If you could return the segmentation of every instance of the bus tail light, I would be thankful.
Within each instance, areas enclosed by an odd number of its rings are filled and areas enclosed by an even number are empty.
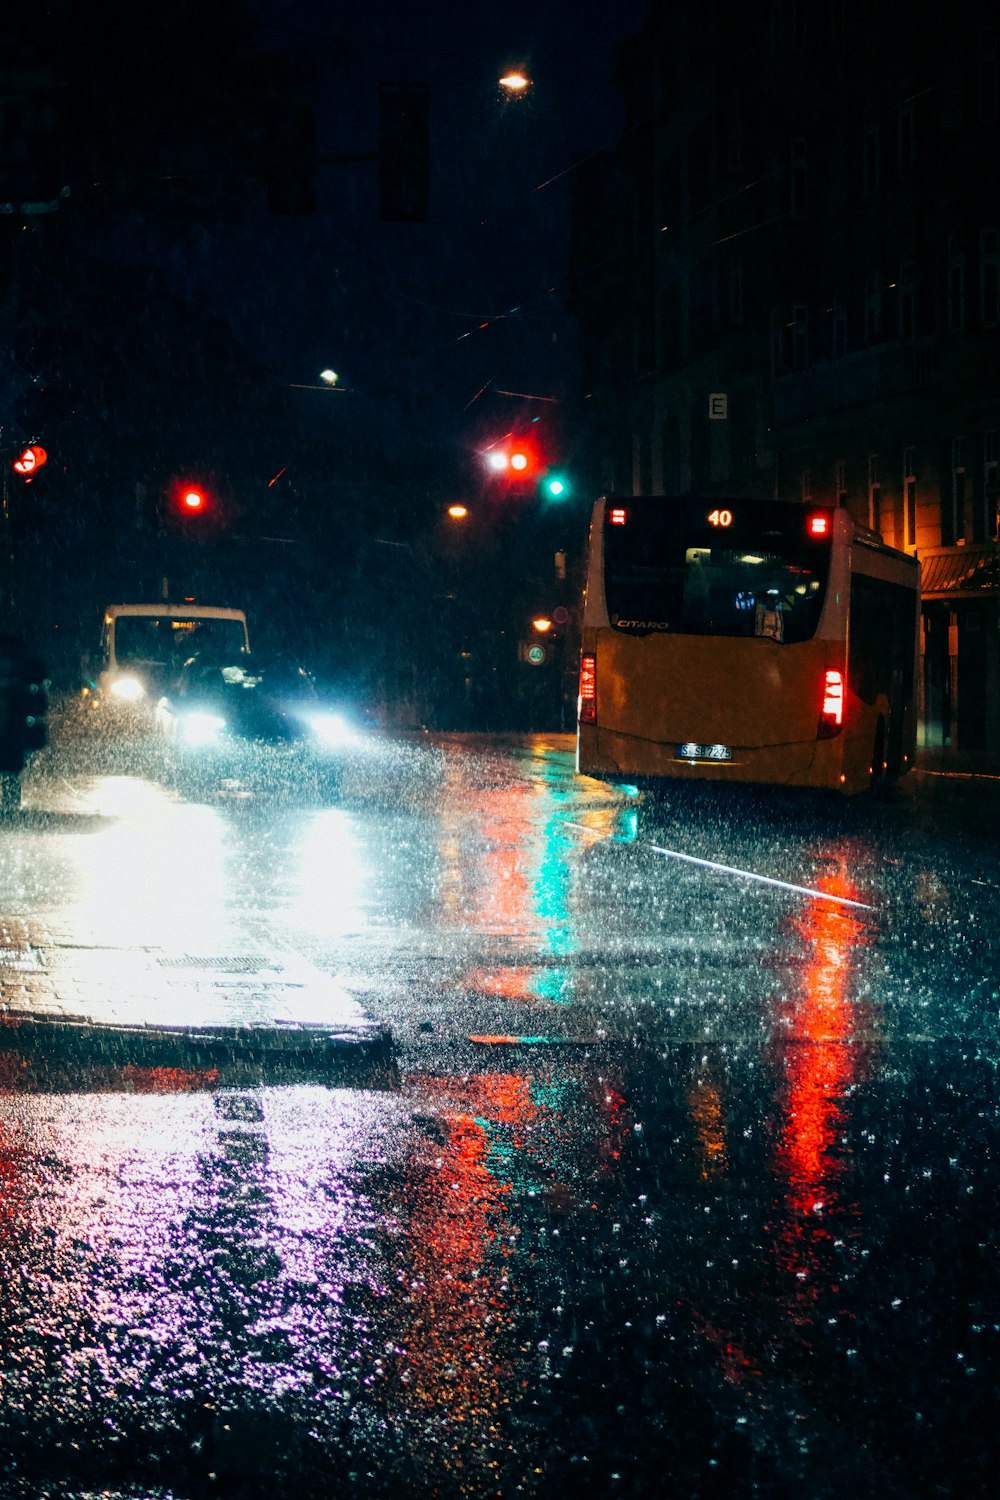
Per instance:
[[[842,672],[836,669],[828,669],[825,673],[823,685],[822,700],[818,731],[818,738],[831,738],[840,731],[843,725],[844,695],[844,680]]]
[[[596,655],[584,653],[581,657],[580,667],[578,717],[581,723],[596,723]]]

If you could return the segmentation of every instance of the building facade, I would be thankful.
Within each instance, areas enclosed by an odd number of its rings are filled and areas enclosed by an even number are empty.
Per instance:
[[[911,0],[675,0],[658,5],[618,58],[627,122],[622,140],[576,172],[572,264],[594,483],[620,493],[747,495],[844,506],[888,542],[921,557],[923,585],[921,743],[1000,760],[1000,151],[997,23],[963,0],[946,8]]]

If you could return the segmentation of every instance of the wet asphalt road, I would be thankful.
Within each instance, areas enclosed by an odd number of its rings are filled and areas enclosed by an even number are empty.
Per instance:
[[[999,784],[912,776],[895,800],[874,806],[694,789],[651,804],[574,777],[568,739],[415,738],[362,745],[328,781],[294,762],[251,767],[242,784],[179,777],[156,746],[117,746],[63,727],[27,779],[24,810],[0,831],[0,989],[8,1039],[0,1054],[0,1497],[384,1496],[975,1496],[992,1494],[998,1457],[998,861]]]

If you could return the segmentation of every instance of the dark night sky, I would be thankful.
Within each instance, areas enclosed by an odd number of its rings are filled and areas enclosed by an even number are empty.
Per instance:
[[[116,0],[47,1],[52,42],[40,41],[29,15],[19,17],[18,45],[58,59],[56,127],[39,137],[59,182],[74,182],[66,213],[30,223],[8,307],[29,333],[27,354],[5,365],[0,402],[8,410],[44,397],[22,440],[44,435],[53,455],[44,485],[23,496],[26,606],[40,621],[62,618],[85,633],[106,599],[192,562],[251,570],[254,589],[268,587],[276,558],[258,569],[251,544],[274,533],[296,544],[282,552],[327,591],[315,609],[347,611],[345,578],[385,607],[401,593],[384,568],[395,558],[434,557],[443,505],[484,486],[481,446],[538,414],[563,439],[575,380],[575,327],[566,307],[570,188],[574,166],[620,137],[622,125],[615,47],[639,28],[655,0],[565,0],[473,6],[454,3],[344,5],[307,0],[244,0],[260,21],[256,50],[275,61],[276,94],[287,100],[282,61],[315,108],[318,131],[317,211],[304,217],[269,212],[257,152],[267,114],[255,56],[248,60],[239,5],[189,0],[171,15]],[[376,161],[335,161],[376,151],[380,81],[428,84],[431,126],[431,208],[425,224],[381,221]],[[552,537],[538,542],[527,502],[520,513],[482,507],[484,578],[503,601],[510,589],[493,581],[500,546],[515,578],[551,560]],[[189,551],[165,497],[181,472],[217,488],[217,550]],[[534,80],[529,94],[510,99],[497,79],[516,64]],[[340,373],[343,390],[310,389],[328,365]],[[566,545],[583,544],[585,521],[569,513]]]
[[[290,0],[259,5],[261,46],[289,53],[316,76],[308,88],[316,106],[320,158],[372,150],[377,136],[377,93],[379,80],[421,80],[431,86],[432,204],[427,224],[386,224],[378,219],[375,164],[322,164],[318,178],[318,212],[307,219],[260,214],[226,235],[195,233],[172,267],[183,289],[202,292],[227,316],[249,351],[285,382],[309,384],[326,365],[337,370],[350,394],[300,393],[302,402],[352,402],[351,420],[369,432],[384,424],[389,445],[410,427],[441,446],[442,484],[455,483],[456,450],[473,443],[478,423],[504,422],[503,400],[492,409],[473,398],[483,385],[560,396],[572,381],[573,328],[564,311],[568,176],[574,163],[615,140],[622,126],[614,76],[615,44],[635,31],[650,9],[650,0],[628,0],[611,7],[585,0],[475,7],[445,1],[409,6],[340,7]],[[504,100],[495,80],[514,63],[525,66],[535,84],[529,96]]]

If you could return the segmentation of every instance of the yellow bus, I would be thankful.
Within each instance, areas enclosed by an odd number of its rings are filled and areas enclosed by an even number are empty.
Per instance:
[[[852,794],[890,782],[911,768],[916,743],[919,564],[855,523],[846,509],[772,501],[644,497],[598,499],[592,515],[582,625],[576,768],[583,773],[616,781],[666,778],[824,788]]]

